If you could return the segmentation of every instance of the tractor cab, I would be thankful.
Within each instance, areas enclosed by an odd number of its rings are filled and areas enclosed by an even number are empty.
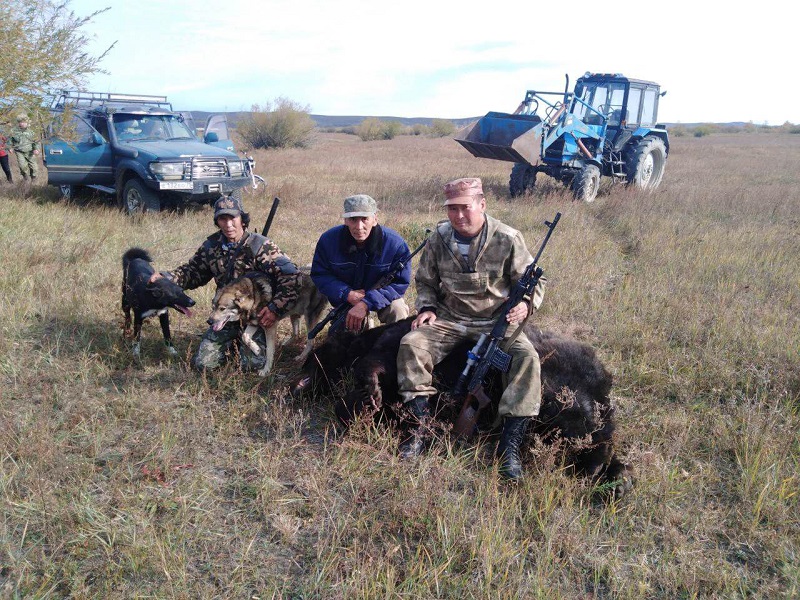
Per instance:
[[[584,76],[578,79],[574,88],[572,114],[587,125],[599,127],[605,124],[605,142],[611,150],[620,150],[640,127],[652,128],[656,126],[660,91],[659,85],[653,82],[628,78],[620,74],[593,74],[587,72]]]

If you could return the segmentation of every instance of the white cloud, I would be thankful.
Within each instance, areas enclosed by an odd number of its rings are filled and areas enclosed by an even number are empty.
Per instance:
[[[111,74],[93,79],[95,90],[169,94],[185,108],[238,110],[282,95],[311,106],[315,113],[447,117],[476,116],[491,110],[512,110],[528,88],[562,90],[564,72],[573,80],[587,70],[621,72],[630,76],[657,81],[669,92],[662,102],[661,120],[673,122],[745,120],[800,123],[800,106],[795,102],[800,86],[795,78],[781,68],[795,54],[792,34],[800,9],[766,0],[745,10],[678,0],[664,6],[625,0],[607,6],[583,0],[563,5],[544,5],[507,0],[447,2],[411,0],[395,4],[350,0],[336,2],[272,0],[197,0],[190,4],[143,0],[133,3],[111,0],[111,9],[89,26],[97,35],[96,52],[119,40],[103,65]],[[110,3],[88,0],[72,0],[71,9],[83,15]]]

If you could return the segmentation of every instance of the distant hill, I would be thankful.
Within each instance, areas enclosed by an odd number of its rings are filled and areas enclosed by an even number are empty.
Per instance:
[[[426,117],[407,118],[403,117],[381,116],[374,117],[368,116],[335,116],[310,114],[318,127],[323,128],[335,128],[355,126],[368,118],[376,118],[385,121],[397,121],[406,126],[410,126],[418,124],[430,125],[435,119]],[[210,114],[224,114],[202,111],[184,111],[191,112],[197,126],[202,127]],[[237,112],[225,112],[229,123],[233,128],[241,118],[250,113],[244,110]],[[472,118],[448,119],[458,127],[466,125],[481,117],[470,117]]]
[[[411,118],[387,116],[363,116],[351,115],[335,116],[310,114],[318,127],[323,128],[340,128],[356,126],[368,118],[376,118],[385,121],[397,121],[406,126],[412,126],[417,124],[430,125],[436,118],[424,117],[415,117]],[[250,113],[245,111],[217,113],[202,111],[184,111],[192,113],[197,126],[203,127],[209,115],[216,114],[226,114],[229,123],[233,128],[241,118]],[[459,129],[477,120],[484,115],[466,118],[444,119],[450,121]],[[666,127],[679,127],[691,128],[701,125],[706,125],[710,123],[666,123]],[[711,123],[719,126],[736,128],[745,126],[750,124],[743,122],[728,122],[726,123]]]

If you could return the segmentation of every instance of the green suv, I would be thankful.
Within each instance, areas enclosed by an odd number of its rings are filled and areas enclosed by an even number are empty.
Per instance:
[[[222,114],[209,117],[202,139],[197,136],[190,114],[175,112],[166,97],[71,91],[64,91],[55,97],[51,106],[54,119],[44,146],[44,160],[48,173],[48,183],[59,187],[63,196],[70,198],[78,187],[87,187],[113,195],[121,208],[127,213],[154,212],[168,206],[174,207],[189,202],[212,203],[222,195],[241,195],[241,189],[252,182],[248,160],[238,157],[229,138],[226,118]]]

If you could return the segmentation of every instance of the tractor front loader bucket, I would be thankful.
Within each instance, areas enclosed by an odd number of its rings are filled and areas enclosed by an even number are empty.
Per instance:
[[[495,112],[489,112],[475,124],[460,131],[454,136],[457,141],[476,157],[493,159],[535,165],[540,162],[541,142],[541,118],[536,115],[511,114]]]

